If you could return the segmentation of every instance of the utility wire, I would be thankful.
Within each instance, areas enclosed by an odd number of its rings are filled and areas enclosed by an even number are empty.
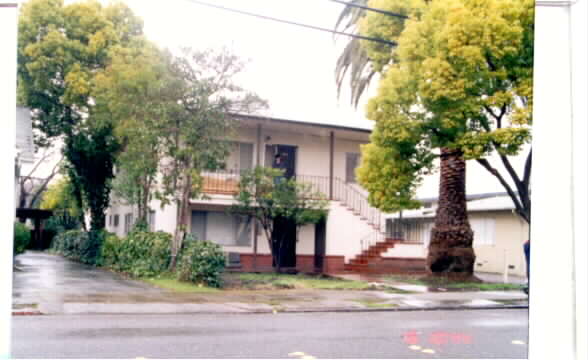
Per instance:
[[[354,7],[382,14],[389,16],[397,17],[405,19],[408,19],[409,17],[405,15],[388,11],[380,9],[370,7],[358,4],[356,4],[339,0],[329,0],[333,2],[342,4],[350,7]]]
[[[340,35],[356,38],[368,41],[372,41],[391,46],[397,46],[397,42],[382,39],[343,32],[301,23],[275,18],[269,16],[261,15],[253,13],[235,9],[212,4],[206,2],[195,0],[184,0],[191,3],[199,5],[218,9],[263,19],[298,26],[319,31],[327,32],[335,34]]]

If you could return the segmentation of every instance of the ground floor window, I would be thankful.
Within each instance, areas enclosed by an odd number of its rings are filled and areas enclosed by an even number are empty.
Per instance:
[[[127,234],[131,231],[133,224],[133,214],[131,213],[127,213],[124,218],[125,219],[124,226],[124,233]]]
[[[434,219],[409,219],[389,219],[387,222],[387,236],[394,238],[401,239],[405,242],[410,243],[419,243],[427,247],[429,246],[431,232],[434,226]],[[480,219],[469,219],[470,226],[474,234],[474,239],[473,246],[495,245],[495,219],[491,218],[484,218]]]
[[[251,244],[252,232],[252,218],[230,214],[225,212],[207,211],[192,211],[191,231],[192,235],[198,240],[207,240],[225,246],[248,246]]]
[[[473,246],[490,245],[495,245],[495,220],[492,218],[485,218],[481,219],[470,219],[470,225],[474,233],[474,241]]]

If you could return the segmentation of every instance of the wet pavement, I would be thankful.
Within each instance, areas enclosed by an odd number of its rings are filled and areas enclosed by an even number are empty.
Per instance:
[[[13,276],[13,315],[101,314],[251,313],[304,312],[361,311],[448,309],[475,309],[528,307],[527,296],[521,291],[447,292],[431,292],[424,286],[405,284],[382,285],[379,290],[263,290],[233,291],[225,290],[214,293],[179,293],[158,288],[139,281],[127,279],[113,272],[74,262],[57,255],[30,251],[15,258],[16,270]]]
[[[21,316],[12,319],[12,358],[73,359],[89,358],[148,359],[216,358],[227,359],[364,359],[368,358],[387,359],[432,359],[436,358],[457,359],[476,359],[493,358],[506,359],[527,358],[528,328],[528,311],[524,309],[502,309],[498,310],[381,312],[242,314],[203,314],[103,315],[99,316],[89,315]]]

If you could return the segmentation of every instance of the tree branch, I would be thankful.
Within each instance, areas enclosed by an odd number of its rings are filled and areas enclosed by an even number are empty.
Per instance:
[[[487,159],[477,159],[477,162],[498,179],[499,181],[505,189],[512,200],[515,206],[517,213],[528,223],[530,223],[530,220],[528,216],[514,191],[512,189],[502,176],[496,169],[491,166]]]
[[[504,165],[515,184],[520,195],[526,193],[526,189],[524,189],[523,185],[518,175],[512,166],[507,156],[499,154],[499,156],[503,164]]]
[[[527,157],[524,170],[523,183],[528,189],[531,174],[532,164],[532,148],[528,153]]]

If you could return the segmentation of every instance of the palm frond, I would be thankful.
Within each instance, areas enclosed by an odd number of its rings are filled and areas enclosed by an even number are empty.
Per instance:
[[[351,97],[350,101],[353,106],[357,107],[359,100],[367,87],[371,79],[375,73],[371,65],[371,60],[357,38],[352,38],[347,44],[337,60],[335,70],[335,79],[337,87],[337,97],[340,97],[342,87],[347,75],[349,75],[349,83],[351,90]],[[357,34],[357,24],[365,14],[365,10],[357,7],[345,6],[341,12],[336,22],[335,28],[343,31],[347,31],[351,30]],[[351,4],[367,6],[369,0],[352,0]]]

